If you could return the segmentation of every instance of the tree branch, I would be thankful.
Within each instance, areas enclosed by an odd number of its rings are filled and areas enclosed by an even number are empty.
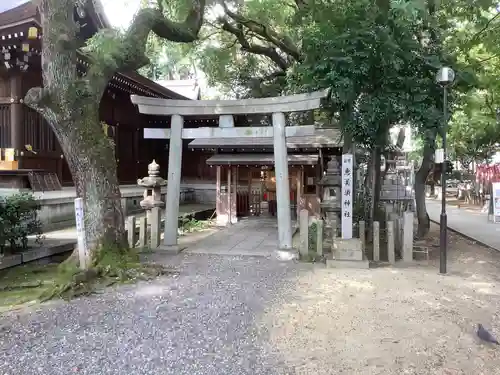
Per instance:
[[[226,4],[222,2],[226,15],[236,22],[238,24],[244,26],[249,30],[262,37],[269,42],[297,61],[301,61],[302,57],[301,52],[289,36],[279,34],[270,27],[262,24],[254,20],[249,19],[239,14],[230,11]]]
[[[52,101],[49,91],[40,87],[33,87],[29,89],[24,98],[24,103],[31,108],[38,111],[42,108],[47,107],[47,109]]]
[[[288,62],[282,57],[278,53],[275,48],[271,47],[272,46],[267,47],[255,44],[250,44],[244,35],[242,27],[233,26],[226,20],[222,20],[222,29],[234,35],[240,44],[242,50],[250,53],[262,55],[267,57],[273,61],[281,70],[286,70],[289,66]]]
[[[148,61],[145,54],[146,42],[151,31],[159,37],[170,41],[186,43],[196,41],[202,25],[205,6],[205,0],[194,0],[193,5],[184,22],[175,22],[166,18],[159,9],[146,8],[139,11],[132,24],[127,31],[124,38],[123,45],[124,58],[118,65],[118,70],[135,70],[145,65]]]
[[[184,22],[175,22],[167,19],[159,9],[146,8],[139,11],[124,36],[110,30],[103,30],[95,39],[100,37],[104,39],[94,47],[90,45],[87,49],[90,53],[92,63],[87,76],[88,81],[100,81],[100,86],[94,91],[98,94],[103,92],[108,82],[117,71],[134,71],[148,64],[149,60],[146,56],[147,41],[151,31],[159,37],[174,42],[185,43],[197,40],[200,29],[202,25],[205,6],[205,0],[193,0],[193,5]],[[98,83],[92,82],[93,88]]]
[[[472,36],[469,43],[471,43],[477,40],[482,33],[486,31],[492,22],[499,17],[500,17],[500,12],[496,12],[498,13],[495,15],[487,21],[486,25]]]

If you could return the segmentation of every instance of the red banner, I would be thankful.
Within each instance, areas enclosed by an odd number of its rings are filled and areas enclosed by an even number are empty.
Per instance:
[[[493,182],[500,182],[500,164],[496,164],[491,166],[485,165],[478,165],[476,168],[476,180],[479,182],[484,182],[488,183]]]

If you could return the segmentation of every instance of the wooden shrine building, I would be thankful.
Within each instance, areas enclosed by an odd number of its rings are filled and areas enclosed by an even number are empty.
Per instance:
[[[0,7],[0,164],[0,188],[29,188],[33,190],[57,190],[62,185],[73,186],[71,175],[57,140],[51,129],[40,114],[23,104],[23,99],[29,88],[42,85],[40,50],[43,37],[39,12],[36,5],[31,1],[15,7],[9,7],[8,3],[19,4],[11,0],[2,0]],[[100,105],[101,120],[107,124],[108,136],[114,139],[116,147],[116,157],[118,161],[118,176],[121,184],[135,184],[138,177],[143,177],[147,170],[147,166],[155,157],[165,169],[168,162],[160,160],[164,154],[165,142],[157,142],[143,138],[143,129],[147,127],[165,126],[168,117],[155,117],[154,122],[150,116],[140,114],[129,99],[131,94],[155,98],[188,100],[186,98],[134,72],[118,72],[109,83]],[[94,1],[95,6],[87,9],[83,13],[76,10],[74,16],[82,25],[79,36],[83,42],[102,28],[110,27],[102,10],[98,9],[100,1]],[[213,118],[193,118],[187,126],[214,126],[218,121]],[[88,65],[82,56],[78,62],[80,71],[84,71]],[[193,163],[189,163],[187,174],[198,174]]]

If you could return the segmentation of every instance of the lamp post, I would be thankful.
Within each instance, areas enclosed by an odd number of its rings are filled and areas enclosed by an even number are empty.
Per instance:
[[[447,258],[447,224],[446,201],[446,144],[448,119],[447,88],[453,83],[455,76],[454,71],[448,67],[443,67],[439,69],[436,77],[436,81],[443,89],[443,122],[442,143],[443,155],[441,175],[441,185],[442,191],[440,223],[440,274],[446,274]]]

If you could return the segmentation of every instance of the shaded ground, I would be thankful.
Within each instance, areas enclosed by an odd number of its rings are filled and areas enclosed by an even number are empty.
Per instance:
[[[58,282],[57,264],[52,264],[40,266],[32,263],[4,270],[0,270],[0,313],[9,309],[14,305],[19,305],[36,301],[40,295],[53,287]]]
[[[148,283],[111,289],[96,297],[80,299],[67,303],[57,302],[28,310],[3,314],[0,325],[0,374],[155,374],[215,374],[219,375],[264,374],[500,374],[500,350],[476,342],[473,332],[475,323],[480,322],[500,334],[500,288],[499,274],[500,254],[451,235],[449,276],[438,276],[437,247],[429,266],[409,268],[380,268],[368,270],[349,270],[327,269],[317,264],[282,262],[265,258],[188,254],[170,258],[168,263],[178,267],[180,275],[167,277]]]
[[[459,200],[455,197],[448,197],[447,200],[447,205],[449,205],[473,212],[481,212],[483,205],[479,205],[471,203],[467,203],[463,200]]]

